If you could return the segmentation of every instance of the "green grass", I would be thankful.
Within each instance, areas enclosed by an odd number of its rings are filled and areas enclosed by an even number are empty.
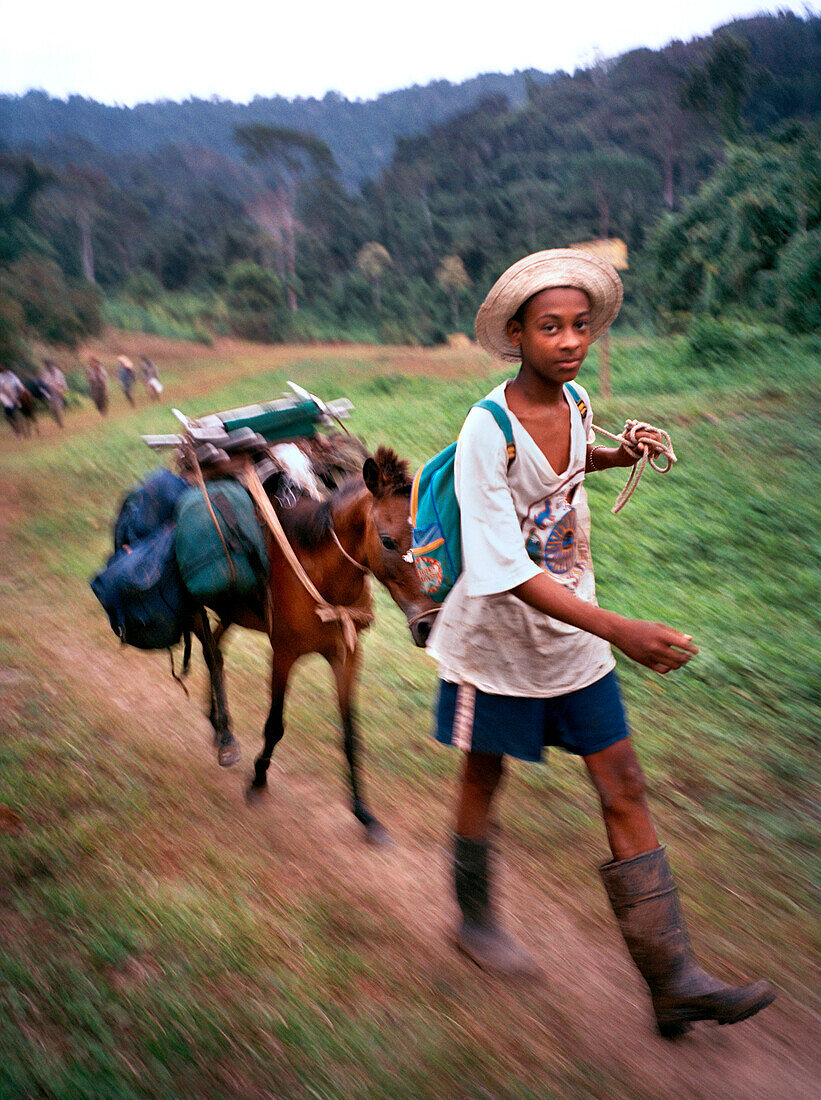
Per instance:
[[[322,783],[333,806],[345,798],[331,675],[317,658],[300,665],[289,697],[287,726],[264,844],[225,777],[191,762],[210,752],[196,721],[200,700],[178,703],[198,732],[153,728],[151,710],[129,696],[129,678],[161,678],[165,656],[124,653],[118,679],[83,682],[83,660],[114,651],[86,582],[108,553],[110,519],[123,492],[158,461],[139,441],[138,433],[174,430],[168,410],[145,408],[22,448],[3,440],[2,475],[16,502],[0,583],[0,666],[13,673],[0,684],[0,799],[25,819],[21,835],[0,835],[0,1097],[280,1096],[285,1097],[638,1097],[654,1095],[640,1075],[586,1043],[587,1026],[569,1005],[548,1002],[537,1029],[528,1025],[527,999],[514,993],[495,1014],[481,983],[431,968],[428,947],[371,885],[347,879],[331,846],[322,861],[304,866],[292,783]],[[701,953],[740,972],[765,971],[802,1005],[818,1005],[810,961],[817,956],[819,655],[818,644],[821,424],[811,396],[819,387],[817,345],[797,339],[710,371],[688,364],[681,341],[632,338],[613,346],[614,399],[594,404],[596,422],[615,431],[632,414],[669,428],[680,462],[666,478],[649,472],[620,516],[608,512],[626,476],[617,472],[589,480],[599,601],[621,613],[667,621],[693,633],[702,651],[681,675],[659,679],[621,660],[619,669],[660,832],[672,849]],[[297,348],[290,363],[243,378],[228,362],[187,392],[185,364],[165,373],[189,414],[234,406],[276,394],[290,377],[325,397],[349,396],[357,408],[350,427],[372,444],[390,442],[415,465],[456,436],[466,408],[501,378],[483,357],[457,379],[409,372],[389,354],[302,356]],[[429,851],[447,834],[455,756],[430,746],[429,727],[435,672],[425,655],[411,648],[403,618],[383,592],[377,592],[377,626],[366,638],[359,710],[371,802]],[[506,844],[541,898],[563,891],[575,916],[597,928],[607,920],[591,869],[604,851],[601,820],[576,762],[553,752],[547,768],[517,767],[501,805]],[[247,761],[264,722],[267,658],[262,638],[240,632],[228,645],[229,696]],[[595,360],[581,379],[595,395]],[[23,618],[22,592],[38,614]],[[353,825],[338,844],[356,843]]]

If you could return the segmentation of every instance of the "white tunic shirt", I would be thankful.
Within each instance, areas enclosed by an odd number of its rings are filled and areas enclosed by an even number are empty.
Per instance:
[[[455,463],[455,488],[461,511],[463,571],[441,609],[427,646],[444,680],[468,683],[490,694],[553,697],[591,685],[616,665],[607,642],[531,608],[509,590],[544,571],[583,600],[595,604],[595,584],[590,551],[590,516],[583,484],[587,442],[594,438],[589,399],[583,388],[573,383],[588,408],[584,423],[577,404],[565,388],[571,422],[570,460],[566,470],[558,474],[505,402],[505,382],[487,395],[509,413],[517,455],[509,467],[504,436],[487,409],[472,408],[459,435]]]

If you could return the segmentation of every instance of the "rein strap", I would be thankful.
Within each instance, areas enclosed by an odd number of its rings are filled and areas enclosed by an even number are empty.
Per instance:
[[[351,556],[343,547],[337,535],[331,520],[331,533],[333,540],[345,558],[358,569],[364,573],[368,573],[368,569]]]

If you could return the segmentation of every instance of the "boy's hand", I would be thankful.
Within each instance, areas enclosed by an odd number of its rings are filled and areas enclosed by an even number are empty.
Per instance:
[[[633,660],[661,674],[680,668],[699,652],[691,637],[663,624],[640,620],[622,619],[610,637],[610,641]]]
[[[633,466],[641,457],[645,450],[649,451],[651,458],[663,452],[665,443],[659,432],[649,428],[640,428],[636,433],[636,446],[628,446],[622,442],[617,452],[617,464],[626,467]]]

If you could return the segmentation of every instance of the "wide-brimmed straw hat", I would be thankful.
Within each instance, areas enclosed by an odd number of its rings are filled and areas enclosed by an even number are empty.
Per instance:
[[[552,249],[531,254],[518,261],[506,270],[490,290],[477,314],[475,327],[476,337],[481,346],[491,354],[507,361],[519,361],[522,352],[510,342],[506,329],[508,320],[515,315],[521,305],[538,292],[552,287],[572,287],[584,290],[590,301],[590,329],[591,343],[603,334],[616,318],[623,300],[623,286],[617,271],[611,264],[592,253],[576,249]]]

